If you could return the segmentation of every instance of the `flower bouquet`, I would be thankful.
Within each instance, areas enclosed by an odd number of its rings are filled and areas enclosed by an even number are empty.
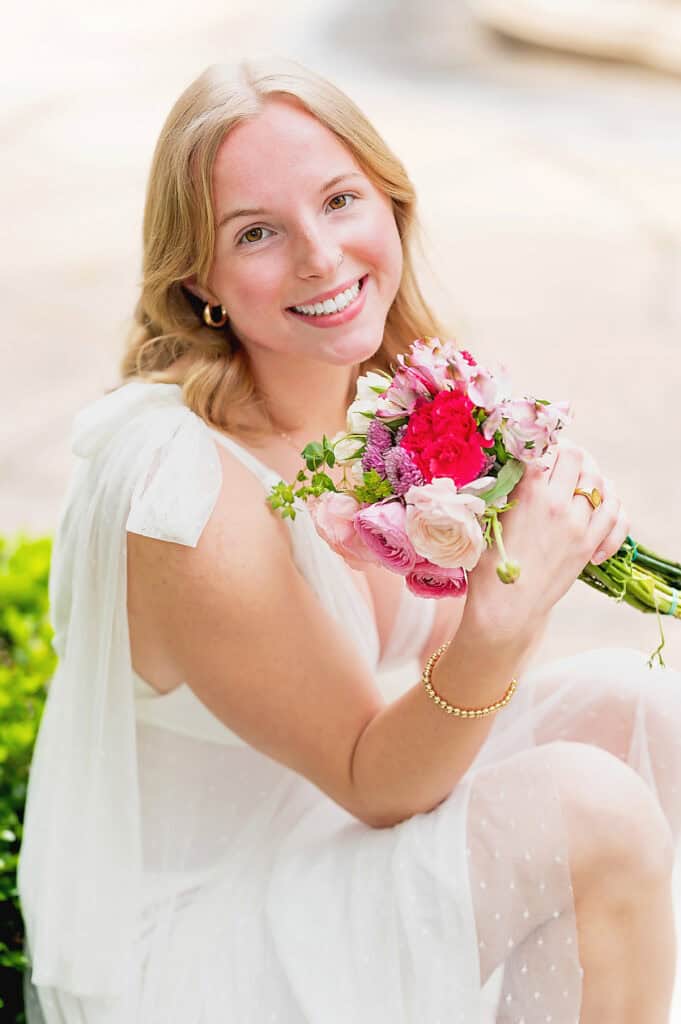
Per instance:
[[[568,403],[511,395],[505,368],[494,374],[450,341],[424,337],[414,342],[407,353],[398,356],[394,374],[373,371],[358,379],[356,396],[347,413],[347,432],[306,445],[301,454],[306,466],[296,476],[297,487],[281,481],[272,488],[267,502],[284,517],[296,518],[296,501],[305,502],[320,536],[351,564],[374,562],[404,576],[407,588],[421,597],[439,598],[465,595],[468,572],[474,569],[486,546],[496,545],[500,557],[496,572],[502,582],[511,584],[520,577],[521,567],[505,550],[501,517],[515,502],[510,499],[528,464],[542,459],[557,441],[557,433],[571,421]],[[644,611],[680,617],[681,565],[661,557],[628,537],[617,554],[598,565],[588,563],[579,578],[599,591]],[[326,470],[340,466],[343,480],[335,482]]]

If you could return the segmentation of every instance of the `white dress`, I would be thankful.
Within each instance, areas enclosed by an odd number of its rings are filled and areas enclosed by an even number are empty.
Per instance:
[[[132,672],[126,608],[126,530],[195,546],[216,502],[222,475],[216,445],[223,444],[261,479],[265,493],[279,475],[183,406],[180,386],[134,381],[85,407],[74,423],[73,449],[78,458],[56,534],[50,581],[51,614],[59,663],[50,688],[31,768],[18,880],[33,979],[45,1024],[488,1024],[575,1024],[579,1018],[582,978],[556,753],[568,754],[576,772],[619,770],[623,783],[635,778],[647,801],[662,806],[676,840],[681,816],[681,674],[647,666],[643,653],[625,648],[597,650],[530,668],[465,775],[440,805],[390,828],[374,829],[357,820],[305,778],[253,749],[214,716],[186,684],[163,696]],[[429,635],[435,603],[405,594],[388,649],[380,655],[376,628],[346,566],[318,537],[304,508],[290,526],[297,566],[341,630],[359,647],[388,700],[419,681],[415,657]],[[412,662],[413,672],[397,676],[386,669]],[[28,1021],[40,1020],[36,1002]]]

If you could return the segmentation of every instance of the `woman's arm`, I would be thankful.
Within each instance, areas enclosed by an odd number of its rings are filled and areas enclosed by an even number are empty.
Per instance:
[[[421,671],[425,668],[426,663],[431,654],[443,643],[453,638],[457,631],[464,613],[465,605],[465,595],[464,597],[439,599],[435,600],[436,609],[432,628],[419,656]]]
[[[442,644],[455,636],[461,622],[465,608],[465,597],[438,600],[432,629],[424,646],[421,651],[419,659],[422,672],[425,668],[426,662],[432,653]],[[545,636],[549,618],[548,614],[535,632],[521,664],[524,671],[528,668],[541,645]]]

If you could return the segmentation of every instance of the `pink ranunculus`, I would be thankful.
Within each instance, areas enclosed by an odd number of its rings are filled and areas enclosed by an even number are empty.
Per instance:
[[[413,570],[406,576],[405,581],[407,588],[417,596],[427,598],[461,597],[466,595],[467,589],[467,578],[465,570],[460,568],[452,569],[445,569],[426,560],[422,560],[416,564]]]
[[[389,500],[359,509],[354,518],[355,528],[365,546],[371,550],[374,555],[383,566],[398,574],[405,575],[412,570],[419,559],[406,532],[405,525],[406,511],[401,501]]]
[[[335,552],[345,559],[354,568],[363,568],[368,563],[379,563],[379,559],[363,543],[354,526],[354,517],[361,506],[352,496],[332,491],[324,491],[321,496],[308,498],[306,504],[317,532]]]

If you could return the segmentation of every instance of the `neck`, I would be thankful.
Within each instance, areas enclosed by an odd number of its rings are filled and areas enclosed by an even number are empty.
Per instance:
[[[288,354],[267,353],[267,360],[251,352],[251,366],[257,388],[264,397],[277,436],[284,432],[296,443],[321,439],[324,434],[329,438],[346,428],[347,407],[352,398],[348,396],[358,374],[358,366],[340,366],[309,360],[296,359]]]

